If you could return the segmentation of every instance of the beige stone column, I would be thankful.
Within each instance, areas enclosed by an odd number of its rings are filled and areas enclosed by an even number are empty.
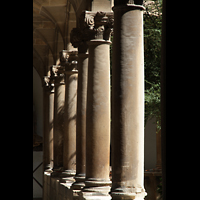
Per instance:
[[[49,151],[50,165],[50,169],[54,168],[53,167],[53,158],[54,160],[53,151],[54,153],[53,148],[53,132],[54,128],[53,130],[54,120],[54,93],[55,89],[54,88],[54,84],[51,79],[50,82],[50,86],[49,103],[49,136],[48,140],[49,144]]]
[[[45,82],[44,89],[44,112],[44,127],[43,146],[43,154],[44,170],[49,170],[53,168],[53,132],[54,108],[54,85],[50,79],[50,77],[48,76],[44,76],[44,84]]]
[[[67,62],[65,66],[65,104],[64,125],[64,142],[63,157],[64,171],[64,175],[69,178],[67,179],[72,181],[74,180],[73,178],[76,172],[76,118],[77,96],[77,83],[78,79],[77,60],[78,56],[77,55],[77,51],[70,51],[64,50],[68,57]]]
[[[77,123],[76,130],[76,176],[74,177],[76,181],[74,182],[72,186],[73,190],[73,198],[78,200],[78,196],[81,190],[85,185],[84,180],[85,180],[86,166],[86,105],[87,95],[88,63],[88,46],[84,37],[81,33],[81,30],[78,28],[73,28],[70,35],[70,40],[72,44],[75,48],[78,48],[78,78],[77,99],[77,118],[76,125]]]
[[[125,199],[129,200],[134,199],[141,200],[145,198],[144,179],[144,63],[143,40],[143,13],[144,7],[140,5],[130,4],[126,4],[127,1],[115,1],[115,6],[113,7],[114,15],[114,27],[112,73],[112,137],[112,186],[111,193],[112,199]]]
[[[89,50],[88,78],[87,99],[86,122],[86,175],[85,186],[82,191],[81,196],[82,199],[109,199],[111,198],[109,194],[111,182],[109,178],[110,156],[110,62],[109,49],[111,42],[108,40],[111,32],[113,23],[112,12],[108,13],[102,12],[93,13],[93,12],[86,11],[82,13],[83,25],[84,26],[83,31],[87,31],[90,41],[88,42]]]
[[[48,102],[49,94],[49,89],[48,84],[49,80],[47,76],[44,76],[43,83],[43,168],[44,172],[45,170],[50,168],[49,151],[48,135],[49,135],[48,130],[49,122],[48,124],[49,113],[48,108],[49,110],[49,100]]]
[[[60,66],[56,65],[52,65],[51,69],[53,76],[55,89],[54,96],[54,129],[53,133],[54,159],[54,164],[53,168],[54,172],[61,172],[63,169],[63,146],[64,126],[64,115],[65,95],[65,91],[64,74],[59,71]]]

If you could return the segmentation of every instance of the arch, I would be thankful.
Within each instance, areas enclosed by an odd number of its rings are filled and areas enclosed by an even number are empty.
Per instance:
[[[34,48],[33,49],[33,67],[37,72],[41,80],[43,79],[44,73],[44,64],[41,57],[40,56]]]

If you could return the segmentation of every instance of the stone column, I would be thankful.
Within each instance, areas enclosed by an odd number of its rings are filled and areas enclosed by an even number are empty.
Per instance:
[[[64,174],[67,178],[68,176],[68,180],[74,181],[73,176],[75,175],[76,171],[76,118],[77,96],[77,83],[78,79],[77,60],[77,51],[72,51],[62,50],[67,54],[68,58],[67,62],[65,65],[65,104],[64,125],[64,145],[63,154]]]
[[[54,97],[54,130],[53,135],[54,145],[53,143],[54,149],[54,164],[53,169],[55,173],[53,174],[56,174],[56,172],[61,172],[63,169],[63,145],[64,125],[64,115],[65,95],[65,90],[64,75],[63,73],[59,71],[60,66],[56,65],[52,65],[51,69],[53,76],[55,88]]]
[[[113,13],[97,12],[97,13],[86,11],[84,11],[81,16],[82,24],[81,30],[85,31],[89,39],[88,45],[89,47],[88,80],[87,97],[86,126],[86,175],[85,186],[82,191],[81,196],[82,199],[109,199],[111,198],[109,194],[111,182],[109,178],[110,166],[109,161],[110,163],[110,63],[109,48],[111,43],[109,39],[113,24]]]
[[[144,179],[144,63],[143,40],[143,12],[144,8],[142,5],[126,4],[127,1],[115,1],[115,4],[113,8],[114,14],[114,27],[112,73],[112,137],[112,186],[111,193],[112,199],[125,199],[129,200],[134,199],[141,200],[145,198]]]
[[[44,115],[43,120],[43,168],[44,172],[45,170],[50,168],[49,151],[48,135],[49,135],[48,130],[49,128],[48,129],[49,122],[48,124],[49,112],[49,100],[48,102],[49,96],[49,86],[48,81],[49,83],[49,78],[48,76],[44,76],[43,83],[43,117]]]
[[[44,80],[45,84],[44,88],[45,92],[44,97],[44,133],[43,148],[44,166],[44,170],[51,170],[53,167],[53,129],[54,111],[54,85],[52,82],[52,81],[49,76],[44,76]]]
[[[73,46],[76,48],[78,47],[78,78],[77,99],[77,118],[76,125],[77,123],[76,132],[76,172],[75,181],[72,186],[73,190],[73,197],[74,199],[78,199],[79,194],[81,190],[85,185],[84,180],[85,180],[86,166],[86,110],[87,90],[88,68],[88,46],[83,35],[81,35],[81,30],[78,28],[73,28],[70,35],[70,40]]]

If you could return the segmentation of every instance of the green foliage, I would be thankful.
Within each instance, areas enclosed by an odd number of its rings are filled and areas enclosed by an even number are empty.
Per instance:
[[[147,121],[147,120],[153,118],[151,117],[156,117],[157,123],[157,130],[158,132],[160,128],[161,112],[160,106],[161,90],[160,78],[161,60],[161,30],[162,24],[161,1],[155,0],[152,7],[152,4],[146,6],[146,11],[144,14],[144,56],[145,78],[145,125]]]

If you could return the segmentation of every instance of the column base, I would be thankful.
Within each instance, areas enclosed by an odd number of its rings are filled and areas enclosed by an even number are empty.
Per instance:
[[[111,196],[109,195],[102,194],[98,192],[99,193],[95,192],[81,192],[80,195],[79,199],[82,200],[111,200]]]
[[[65,186],[69,189],[70,189],[72,185],[75,181],[74,176],[76,172],[74,171],[76,170],[64,170],[63,173],[62,171],[60,176],[61,178],[60,182],[65,183]]]
[[[56,177],[64,179],[65,178],[68,180],[70,180],[74,182],[75,181],[74,177],[76,173],[74,170],[65,170],[62,168],[58,168],[60,169],[53,169],[53,172],[51,174],[52,177]]]
[[[111,187],[110,187],[112,182],[109,180],[105,180],[92,178],[88,178],[85,182],[85,186],[80,194],[80,199],[83,200],[90,200],[88,199],[97,200],[101,200],[105,199],[106,200],[110,200],[111,198],[111,196],[109,194]]]
[[[44,166],[44,171],[49,170],[53,169],[52,168],[51,164],[46,164],[46,166]]]
[[[63,177],[67,178],[71,179],[70,178],[74,180],[75,181],[74,177],[76,173],[76,171],[74,170],[66,170],[62,171],[62,173]]]
[[[84,184],[85,178],[85,174],[77,174],[74,178],[76,181],[73,183],[71,189],[72,187],[73,193],[73,200],[79,200],[79,198],[81,191],[85,186],[85,182]]]
[[[78,174],[74,177],[75,181],[72,186],[72,189],[75,190],[81,190],[84,186],[85,188],[85,182],[84,184],[85,178],[85,174]]]
[[[50,169],[47,169],[43,172],[46,174],[50,174],[54,171],[53,170],[49,168]]]
[[[134,200],[132,199],[137,200],[144,200],[144,198],[147,194],[143,188],[116,188],[115,190],[111,192],[112,199],[115,200]]]
[[[51,177],[61,177],[63,170],[59,169],[61,170],[53,169],[52,174],[51,172]]]

